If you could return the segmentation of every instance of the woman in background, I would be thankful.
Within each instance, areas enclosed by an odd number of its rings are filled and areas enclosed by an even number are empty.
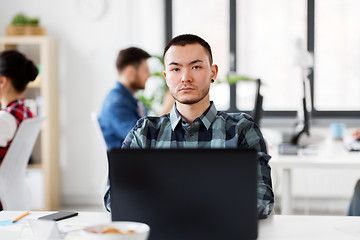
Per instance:
[[[11,50],[0,52],[0,104],[1,108],[0,113],[0,165],[21,122],[25,119],[34,117],[29,109],[24,104],[24,100],[22,97],[26,89],[27,85],[30,81],[34,81],[38,74],[37,68],[32,61],[28,60],[24,55],[16,51]],[[0,201],[0,210],[2,210],[2,205]]]
[[[24,104],[24,99],[22,98],[27,86],[30,81],[34,81],[38,74],[37,68],[32,61],[28,60],[24,55],[14,50],[0,52],[0,102],[1,106],[0,115],[0,165],[9,147],[17,129],[22,121],[25,119],[34,117],[29,109]],[[0,210],[2,208],[0,202]]]

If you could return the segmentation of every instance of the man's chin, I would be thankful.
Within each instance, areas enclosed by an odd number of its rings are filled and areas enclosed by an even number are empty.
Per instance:
[[[195,104],[201,101],[201,99],[178,99],[178,102],[182,104],[187,104],[192,105],[190,104]]]

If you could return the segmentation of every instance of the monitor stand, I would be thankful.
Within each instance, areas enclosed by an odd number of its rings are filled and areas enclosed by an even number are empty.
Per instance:
[[[300,147],[306,147],[310,145],[317,145],[323,141],[325,140],[325,138],[323,134],[311,132],[311,134],[310,135],[304,134],[301,135],[298,140],[298,144],[296,144]]]
[[[281,142],[278,146],[278,151],[280,155],[297,155],[298,153],[298,149],[299,147],[297,143],[299,138],[303,133],[303,131],[302,131],[298,133],[294,131],[291,131],[287,132],[282,132],[282,144]]]
[[[309,147],[307,146],[318,144],[324,140],[326,138],[322,135],[318,134],[312,132],[312,133],[308,135],[305,131],[304,132],[303,130],[298,133],[294,134],[295,133],[287,133],[283,134],[283,142],[278,146],[278,150],[279,154],[284,155],[297,155],[299,151],[299,149],[303,149]]]
[[[282,143],[278,145],[278,153],[281,155],[297,155],[298,153],[298,146],[291,143]]]

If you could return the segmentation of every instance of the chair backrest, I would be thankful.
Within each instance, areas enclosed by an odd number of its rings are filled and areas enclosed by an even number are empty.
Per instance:
[[[99,140],[99,142],[102,148],[105,152],[106,155],[107,148],[105,140],[99,123],[98,118],[98,114],[95,112],[91,112],[91,119],[92,121],[96,132]]]
[[[33,118],[22,121],[4,158],[0,167],[0,198],[4,210],[30,210],[30,206],[31,202],[29,189],[26,183],[25,176],[27,165],[38,135],[45,118],[43,117],[36,117],[38,118]]]
[[[98,116],[97,112],[91,112],[91,119],[93,123],[97,136],[99,141],[98,141],[101,147],[102,152],[102,156],[103,160],[102,161],[104,168],[104,172],[102,173],[103,177],[103,179],[101,183],[101,192],[104,193],[105,193],[107,189],[108,173],[108,164],[107,151],[107,147],[101,128],[98,120]]]

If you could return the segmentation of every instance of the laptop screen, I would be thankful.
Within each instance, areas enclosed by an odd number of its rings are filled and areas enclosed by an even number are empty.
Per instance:
[[[256,150],[231,149],[129,149],[125,150],[115,149],[108,152],[112,217],[112,221],[134,221],[146,223],[150,226],[150,240],[203,239],[256,239],[257,235],[257,161]]]

